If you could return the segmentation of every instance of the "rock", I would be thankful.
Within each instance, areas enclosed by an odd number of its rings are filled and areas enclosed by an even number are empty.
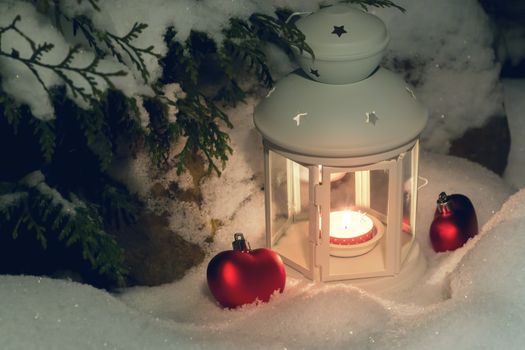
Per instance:
[[[156,199],[168,197],[169,193],[169,191],[162,186],[163,185],[157,182],[151,187],[150,192],[151,196]]]
[[[449,151],[449,154],[456,156],[465,158],[480,164],[502,176],[507,164],[507,160],[510,149],[510,132],[506,116],[496,116],[489,119],[487,123],[483,126],[478,128],[473,128],[466,131],[463,136],[452,141]]]
[[[167,217],[156,215],[150,212],[144,212],[138,219],[136,223],[114,232],[119,243],[125,249],[125,262],[130,271],[128,281],[129,285],[144,285],[151,286],[169,283],[182,278],[188,269],[201,263],[204,258],[204,253],[200,246],[186,241],[178,234],[169,228]]]

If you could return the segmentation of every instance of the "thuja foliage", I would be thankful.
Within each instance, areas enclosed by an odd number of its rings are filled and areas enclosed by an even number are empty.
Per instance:
[[[0,95],[0,161],[3,166],[0,175],[0,272],[48,273],[54,270],[65,270],[73,268],[82,274],[85,281],[102,286],[122,285],[125,281],[126,271],[123,251],[108,230],[134,222],[141,207],[139,199],[128,192],[125,187],[111,178],[107,171],[114,158],[129,154],[141,139],[140,127],[131,107],[131,101],[118,91],[107,91],[93,110],[84,110],[67,98],[64,89],[52,90],[56,116],[52,121],[43,121],[33,117],[27,106],[19,106],[4,93]],[[124,150],[118,148],[126,145]],[[47,252],[43,257],[41,251]]]
[[[175,167],[179,173],[185,170],[188,163],[202,157],[209,173],[220,174],[232,151],[227,130],[233,126],[221,106],[233,106],[246,98],[247,91],[243,84],[246,76],[254,77],[263,87],[270,88],[274,84],[264,47],[268,42],[277,45],[291,55],[293,48],[314,55],[294,23],[285,21],[292,11],[279,9],[274,16],[255,13],[247,19],[231,18],[223,30],[224,40],[218,44],[205,33],[193,31],[185,42],[177,41],[174,28],[166,28],[164,39],[169,51],[161,58],[153,46],[141,47],[135,42],[149,25],[137,22],[122,36],[97,28],[89,17],[83,15],[69,16],[62,10],[60,0],[30,0],[38,10],[51,18],[55,26],[76,36],[83,45],[73,45],[59,62],[49,63],[43,58],[55,49],[52,43],[34,41],[31,33],[24,32],[19,24],[25,19],[16,13],[7,26],[0,28],[0,57],[18,62],[34,75],[40,85],[49,95],[55,112],[53,120],[42,120],[34,117],[27,105],[21,105],[0,88],[0,252],[0,272],[11,272],[22,266],[19,272],[50,272],[41,268],[40,258],[44,257],[52,269],[76,269],[90,283],[107,287],[125,284],[126,278],[124,252],[110,232],[134,222],[143,206],[140,200],[110,176],[110,169],[115,160],[132,157],[140,148],[146,148],[160,171]],[[142,96],[142,103],[149,116],[149,125],[142,125],[136,100],[115,89],[112,79],[127,74],[125,70],[105,70],[100,67],[102,59],[112,57],[154,90],[155,96]],[[25,55],[14,49],[8,51],[2,47],[2,37],[8,33],[16,35],[31,51]],[[158,60],[163,70],[161,78],[153,81],[146,64],[146,58]],[[42,71],[51,72],[63,82],[61,89],[47,86],[41,75]],[[398,6],[386,0],[349,0],[364,6]],[[85,49],[94,52],[91,61],[81,66],[74,61]],[[183,89],[179,96],[170,95],[165,88],[175,83]],[[84,0],[96,11],[100,10],[98,0]],[[90,108],[80,108],[69,96],[81,100]],[[180,150],[173,155],[174,144]],[[174,107],[177,111],[176,116],[170,115]]]

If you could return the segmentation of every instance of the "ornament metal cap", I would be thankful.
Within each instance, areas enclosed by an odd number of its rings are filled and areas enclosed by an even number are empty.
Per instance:
[[[442,214],[447,214],[450,212],[450,208],[448,206],[449,197],[445,192],[441,192],[439,195],[437,202],[437,207],[438,211]]]
[[[235,233],[234,236],[234,240],[232,243],[233,250],[240,251],[250,251],[251,249],[249,244],[245,239],[243,235],[243,233]]]
[[[439,195],[437,202],[437,204],[443,204],[447,202],[448,202],[448,197],[446,193],[445,192],[441,192]]]

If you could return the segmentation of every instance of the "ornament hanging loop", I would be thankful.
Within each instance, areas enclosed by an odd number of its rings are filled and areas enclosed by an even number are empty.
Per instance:
[[[250,245],[249,244],[245,239],[243,233],[235,233],[234,236],[234,240],[232,243],[233,250],[240,251],[250,251],[251,249]]]

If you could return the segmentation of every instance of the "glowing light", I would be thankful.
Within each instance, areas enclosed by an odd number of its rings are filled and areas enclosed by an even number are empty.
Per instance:
[[[340,244],[356,244],[365,242],[373,238],[375,231],[373,221],[365,213],[351,210],[346,210],[344,211],[336,211],[330,213],[330,239],[331,243]]]

